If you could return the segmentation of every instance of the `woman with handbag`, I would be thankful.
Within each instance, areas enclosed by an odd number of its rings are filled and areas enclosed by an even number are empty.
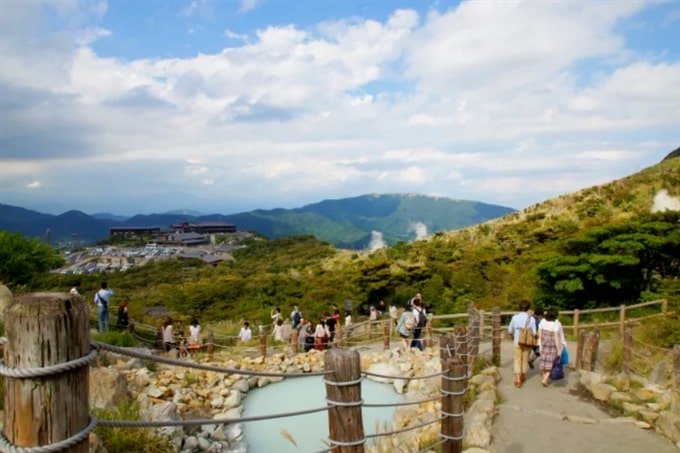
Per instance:
[[[563,335],[561,325],[557,320],[558,313],[556,309],[551,308],[546,311],[545,317],[540,323],[538,328],[539,332],[540,349],[541,353],[540,358],[540,369],[542,376],[542,386],[547,387],[551,379],[551,372],[557,361],[559,363],[564,346],[561,338]]]
[[[508,329],[509,334],[513,335],[514,349],[514,372],[516,377],[514,385],[519,388],[524,384],[529,367],[528,360],[530,352],[535,344],[535,339],[537,331],[533,318],[528,313],[531,303],[527,300],[522,300],[519,305],[519,312],[512,316]]]

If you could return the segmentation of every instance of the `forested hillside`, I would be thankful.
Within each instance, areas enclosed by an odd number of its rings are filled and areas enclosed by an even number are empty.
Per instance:
[[[306,315],[317,316],[348,299],[361,309],[382,299],[388,304],[401,305],[416,292],[423,293],[428,308],[434,312],[460,312],[471,301],[486,309],[495,306],[514,307],[520,299],[527,298],[541,305],[554,305],[566,309],[629,303],[664,296],[676,302],[680,295],[680,210],[667,210],[680,196],[680,158],[667,160],[623,179],[556,198],[494,221],[455,231],[438,233],[434,237],[409,244],[402,242],[372,253],[341,251],[310,236],[298,236],[268,240],[255,240],[245,249],[235,252],[235,260],[211,269],[197,262],[190,263],[166,262],[107,276],[110,286],[117,290],[116,300],[129,299],[133,318],[156,322],[147,315],[151,306],[163,306],[176,317],[199,316],[202,320],[231,318],[269,323],[269,307],[280,306],[285,313],[298,304]],[[68,289],[69,276],[51,275],[32,282],[26,290],[49,289]],[[83,283],[84,294],[92,294],[101,277],[88,277]]]

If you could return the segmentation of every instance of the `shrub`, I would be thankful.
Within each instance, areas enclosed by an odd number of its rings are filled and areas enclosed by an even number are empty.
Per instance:
[[[135,338],[126,331],[120,332],[112,331],[107,332],[94,334],[92,340],[95,341],[112,345],[112,346],[125,347],[133,347],[137,346],[137,342]]]
[[[164,453],[176,450],[168,439],[155,436],[149,428],[112,428],[99,426],[95,428],[95,432],[100,438],[109,453]],[[140,419],[139,408],[135,402],[128,402],[116,407],[105,409],[93,409],[93,415],[100,420],[122,420],[131,421]]]

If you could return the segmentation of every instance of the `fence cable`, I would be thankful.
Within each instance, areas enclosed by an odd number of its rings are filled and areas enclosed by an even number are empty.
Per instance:
[[[91,343],[97,348],[128,356],[181,367],[192,368],[208,371],[212,371],[221,373],[236,374],[265,377],[270,377],[293,378],[299,377],[322,376],[332,373],[332,371],[327,371],[303,373],[284,373],[268,372],[249,370],[230,368],[188,362],[154,355],[126,349],[99,342]]]

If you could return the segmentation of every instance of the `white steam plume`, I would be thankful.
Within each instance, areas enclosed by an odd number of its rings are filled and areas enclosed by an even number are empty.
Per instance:
[[[428,237],[428,231],[427,227],[424,223],[420,222],[416,222],[411,224],[410,229],[411,230],[415,231],[416,235],[416,239],[414,240],[420,240],[424,239]]]
[[[368,251],[374,251],[386,247],[386,244],[383,238],[383,234],[379,231],[373,230],[371,233],[371,240],[368,246]]]
[[[653,202],[653,206],[651,210],[652,213],[664,211],[668,210],[675,211],[680,211],[680,198],[670,196],[666,190],[662,188],[655,196]]]

